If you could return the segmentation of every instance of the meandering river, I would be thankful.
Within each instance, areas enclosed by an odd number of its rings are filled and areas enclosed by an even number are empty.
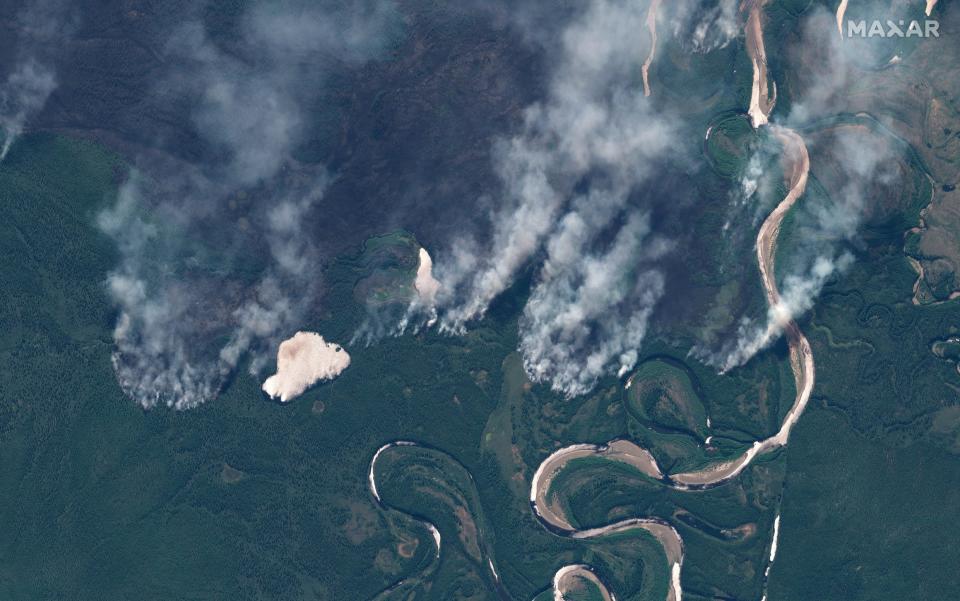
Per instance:
[[[769,438],[757,441],[739,457],[695,471],[664,475],[650,452],[628,441],[618,440],[602,446],[578,444],[559,449],[542,462],[531,483],[530,502],[537,517],[555,534],[578,539],[596,538],[639,527],[651,533],[663,547],[671,573],[667,601],[679,601],[682,594],[680,575],[683,559],[683,542],[677,530],[662,520],[651,518],[636,518],[618,521],[602,527],[580,530],[574,528],[560,505],[551,503],[548,494],[553,479],[572,460],[584,457],[601,457],[631,465],[647,476],[677,490],[702,490],[717,486],[737,476],[757,457],[768,451],[787,445],[791,431],[806,408],[814,386],[815,366],[810,344],[782,302],[775,278],[775,262],[777,242],[785,216],[797,202],[806,189],[810,163],[807,148],[801,136],[789,128],[773,124],[770,129],[782,146],[781,162],[788,189],[787,193],[762,224],[756,239],[756,258],[771,316],[764,338],[771,339],[784,332],[788,342],[791,368],[795,379],[796,397],[778,432]],[[772,100],[767,97],[768,86],[762,24],[764,0],[745,0],[741,8],[748,13],[746,28],[747,48],[754,68],[753,83],[749,112],[754,127],[766,125],[775,101],[775,86]],[[558,589],[565,581],[554,579],[555,596],[562,599],[563,591]],[[776,533],[769,558],[772,564],[776,551]],[[777,515],[776,528],[778,532],[780,520]]]
[[[777,243],[784,218],[806,190],[810,162],[806,146],[801,136],[791,129],[778,125],[770,125],[770,130],[782,146],[781,162],[788,192],[762,224],[756,239],[756,259],[771,317],[766,334],[770,340],[784,332],[788,343],[791,367],[795,381],[796,397],[778,432],[769,438],[757,441],[740,456],[699,470],[674,474],[664,474],[651,452],[628,440],[616,439],[604,445],[576,444],[559,449],[543,460],[534,474],[530,487],[530,504],[535,515],[547,529],[557,535],[574,539],[593,539],[639,529],[650,534],[662,545],[670,571],[667,601],[681,601],[681,571],[684,558],[684,544],[679,532],[666,521],[651,517],[636,517],[589,529],[579,529],[573,526],[562,505],[553,501],[548,494],[554,478],[574,459],[598,457],[632,466],[642,474],[669,487],[683,491],[705,490],[722,484],[737,476],[756,458],[766,452],[787,445],[791,431],[806,408],[814,386],[815,366],[810,344],[782,302],[775,278],[775,263]],[[740,9],[748,14],[745,29],[748,50],[754,69],[749,114],[754,127],[765,126],[776,99],[776,86],[769,98],[762,25],[764,0],[744,0]],[[565,592],[580,580],[588,580],[600,589],[604,599],[614,601],[616,597],[589,565],[571,564],[559,569],[552,580],[554,600],[562,601]],[[651,50],[642,67],[645,96],[650,94],[648,72],[656,48],[656,13],[661,0],[652,0],[646,21],[651,35]],[[418,446],[414,443],[404,441],[385,445],[374,455],[368,476],[370,490],[377,502],[382,505],[376,483],[375,464],[382,453],[393,446]],[[438,556],[440,547],[440,534],[432,524],[426,524],[434,535]],[[500,581],[492,560],[488,559],[489,569],[499,586]],[[776,554],[776,533],[770,554],[771,564]],[[846,4],[844,0],[838,10],[838,24]],[[779,514],[775,524],[779,531]]]
[[[683,544],[679,533],[665,521],[652,518],[635,518],[618,521],[602,527],[580,530],[574,528],[560,505],[551,503],[548,494],[552,481],[572,460],[587,457],[598,457],[631,465],[647,476],[677,490],[702,490],[717,486],[737,476],[759,455],[787,444],[792,429],[806,408],[814,385],[815,367],[810,344],[786,309],[781,308],[781,300],[775,277],[776,246],[783,219],[805,191],[809,168],[809,157],[803,139],[793,130],[774,125],[770,129],[783,146],[782,164],[790,190],[762,224],[756,240],[756,257],[768,303],[776,317],[768,326],[769,337],[785,332],[789,347],[791,365],[797,392],[794,402],[781,427],[775,435],[755,443],[739,457],[696,471],[665,475],[650,452],[627,440],[616,440],[601,446],[585,444],[570,445],[554,452],[541,463],[531,482],[530,503],[537,517],[554,533],[577,539],[591,539],[638,528],[644,529],[653,535],[663,547],[671,570],[671,581],[667,601],[679,601],[682,593],[680,575],[683,559]]]

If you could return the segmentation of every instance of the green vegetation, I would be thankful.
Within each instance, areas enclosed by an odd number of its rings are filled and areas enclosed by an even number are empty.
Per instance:
[[[726,178],[738,178],[742,173],[761,135],[752,126],[748,117],[740,113],[732,112],[727,114],[723,114],[711,123],[709,136],[705,143],[705,155],[711,165],[717,173]]]
[[[743,367],[723,376],[699,362],[684,357],[674,349],[657,342],[648,343],[646,356],[632,376],[632,386],[622,393],[628,435],[639,445],[650,450],[666,474],[694,470],[710,463],[738,456],[755,441],[768,437],[778,430],[785,414],[792,405],[796,395],[793,374],[788,363],[786,345],[782,341],[769,353],[758,356]],[[706,424],[708,416],[711,423],[709,429]]]
[[[621,600],[662,601],[669,574],[659,543],[641,529],[584,541],[553,535],[534,517],[529,504],[530,479],[542,460],[562,445],[627,438],[650,450],[667,473],[690,470],[742,453],[751,443],[775,433],[797,394],[784,341],[722,377],[688,351],[696,344],[718,345],[736,331],[738,315],[765,315],[749,217],[728,230],[731,189],[760,138],[741,114],[752,76],[741,39],[718,51],[692,55],[666,36],[651,72],[652,102],[676,104],[691,132],[676,143],[704,162],[660,184],[688,210],[689,223],[661,225],[678,248],[664,260],[669,290],[626,392],[620,379],[605,377],[591,394],[568,400],[526,377],[517,348],[517,318],[529,286],[526,273],[465,336],[452,337],[428,331],[396,338],[387,335],[411,297],[419,243],[406,231],[380,235],[323,266],[324,299],[303,327],[343,342],[366,337],[376,345],[349,344],[353,364],[337,379],[314,388],[288,406],[267,402],[243,365],[219,399],[188,412],[144,411],[121,394],[110,369],[115,313],[106,295],[105,279],[118,260],[112,243],[94,227],[98,211],[112,204],[129,167],[96,145],[51,135],[26,135],[0,165],[0,243],[8,260],[0,262],[0,577],[0,598],[13,600],[350,599],[456,601],[551,599],[550,578],[564,564],[590,564]],[[803,129],[815,164],[803,205],[828,208],[843,190],[831,156],[817,147],[826,131],[854,125],[898,152],[894,184],[875,191],[850,271],[828,282],[814,310],[800,320],[818,363],[815,393],[787,448],[764,455],[731,482],[703,492],[676,492],[623,463],[596,458],[576,460],[554,479],[549,495],[582,528],[634,517],[659,517],[677,528],[685,541],[684,598],[760,599],[775,514],[782,512],[780,549],[770,580],[769,599],[869,601],[960,598],[960,529],[948,511],[960,503],[955,477],[960,451],[960,322],[949,298],[955,273],[947,268],[921,282],[918,306],[911,302],[916,275],[905,255],[931,263],[948,252],[924,250],[920,231],[903,239],[933,195],[930,161],[869,116],[842,114]],[[797,17],[827,3],[788,0],[769,5],[767,36],[771,77],[779,82],[777,114],[788,115],[793,95],[783,40],[794,34]],[[253,280],[263,263],[239,261],[210,238],[184,248],[213,272],[225,270]],[[810,242],[797,210],[785,220],[778,250],[779,276]],[[381,504],[371,496],[367,476],[375,449],[398,439],[421,444],[384,451],[375,468]],[[932,151],[956,160],[947,133]],[[298,152],[306,159],[326,155],[309,144]],[[911,113],[907,104],[889,107],[896,120]],[[597,599],[591,584],[569,598]],[[780,182],[778,160],[770,159],[771,181]],[[439,559],[430,523],[443,537]]]
[[[728,595],[747,598],[758,596],[762,585],[761,572],[751,567],[761,565],[768,548],[773,516],[771,510],[778,504],[784,461],[778,456],[772,456],[748,468],[744,474],[730,484],[704,492],[692,494],[673,490],[643,475],[637,469],[622,463],[596,457],[573,460],[554,479],[549,495],[562,506],[574,525],[583,528],[602,526],[614,521],[635,517],[658,517],[673,523],[685,541],[686,555],[683,573],[685,590],[706,594],[712,590],[724,590]],[[649,591],[650,598],[663,599],[668,579],[668,571],[643,569],[643,578],[661,583]],[[663,552],[658,542],[647,536],[648,543],[641,546],[665,568]],[[613,584],[618,598],[630,598],[628,581],[604,578]],[[595,542],[610,544],[611,536]]]
[[[564,595],[564,601],[604,601],[603,593],[597,584],[584,578],[578,578],[578,580],[568,593]]]
[[[3,243],[17,260],[3,263],[0,391],[0,520],[7,534],[0,543],[0,598],[144,599],[337,599],[344,590],[368,599],[429,559],[430,534],[415,522],[381,515],[367,490],[366,473],[373,450],[385,441],[410,436],[450,449],[466,449],[466,459],[476,464],[478,453],[463,442],[476,442],[499,389],[499,365],[514,343],[491,330],[479,330],[463,339],[429,337],[392,339],[372,348],[350,348],[355,362],[339,381],[312,390],[292,406],[264,402],[258,383],[241,370],[229,389],[216,401],[184,414],[165,410],[145,412],[121,394],[110,368],[114,315],[103,284],[116,259],[110,242],[94,228],[96,212],[113,202],[116,178],[127,169],[92,145],[49,136],[24,137],[0,167],[0,192],[5,209]],[[324,320],[303,325],[344,340],[365,320],[367,308],[352,301],[357,266],[348,259],[331,266],[330,306],[343,307]],[[492,375],[482,388],[468,373],[481,369]],[[414,556],[402,557],[398,544],[417,540]],[[319,400],[324,411],[312,411]]]
[[[419,246],[414,238],[403,231],[368,239],[360,254],[350,263],[357,272],[364,275],[357,281],[354,291],[356,301],[367,305],[378,306],[394,303],[407,304],[414,294],[412,284],[418,265],[417,253]]]
[[[811,405],[791,439],[779,554],[771,578],[770,597],[790,600],[815,598],[880,599],[951,597],[960,592],[960,581],[954,571],[938,568],[960,561],[951,542],[957,529],[941,508],[957,504],[957,492],[946,477],[957,460],[958,411],[955,398],[960,382],[955,368],[929,351],[934,347],[947,354],[950,350],[935,343],[957,326],[955,310],[946,305],[919,307],[908,301],[915,275],[901,252],[901,236],[894,231],[885,237],[874,233],[850,273],[828,285],[806,326],[818,365],[817,385]],[[814,574],[833,574],[828,578],[810,578]],[[911,220],[909,208],[901,219]]]
[[[931,349],[934,354],[939,357],[953,363],[960,361],[960,339],[954,337],[943,340],[938,340],[933,343]]]
[[[488,545],[493,542],[493,533],[489,531],[473,479],[464,466],[442,451],[416,446],[398,446],[387,449],[378,460],[374,471],[378,491],[384,504],[405,514],[424,519],[437,528],[441,536],[439,566],[429,574],[430,578],[417,583],[423,592],[436,599],[482,599],[498,587],[487,562],[493,559],[488,552]],[[432,537],[427,546],[437,550]]]
[[[640,365],[631,376],[631,386],[625,394],[628,410],[632,416],[647,425],[656,424],[663,427],[681,431],[705,439],[707,428],[704,408],[690,376],[684,367],[661,359],[653,359]]]

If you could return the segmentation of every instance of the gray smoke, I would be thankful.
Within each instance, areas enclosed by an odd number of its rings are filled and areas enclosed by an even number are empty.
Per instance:
[[[117,241],[122,263],[108,276],[108,292],[121,311],[113,333],[117,348],[113,356],[114,367],[122,390],[147,408],[161,401],[180,407],[192,406],[213,395],[218,387],[218,371],[215,365],[199,365],[190,360],[189,340],[182,329],[194,307],[192,290],[183,282],[167,280],[162,286],[150,285],[146,271],[152,266],[151,255],[161,238],[162,226],[147,220],[142,195],[142,177],[134,172],[121,188],[115,206],[98,215],[99,228]]]
[[[647,238],[648,228],[641,213],[629,208],[630,193],[654,174],[653,162],[670,154],[675,123],[655,110],[643,94],[639,65],[649,49],[645,32],[646,6],[624,0],[593,0],[562,33],[558,64],[553,71],[546,100],[526,108],[522,133],[495,144],[496,169],[505,191],[501,207],[492,217],[493,233],[489,246],[464,239],[438,258],[437,277],[443,284],[440,294],[441,330],[462,332],[468,322],[483,317],[491,302],[504,291],[534,255],[545,248],[548,255],[520,324],[521,347],[528,373],[537,380],[552,380],[554,388],[573,395],[586,391],[606,371],[631,363],[645,331],[650,310],[662,291],[662,275],[635,267],[664,244]],[[578,376],[574,373],[586,358],[591,366]],[[603,238],[615,233],[615,241],[604,249]]]
[[[588,250],[599,226],[590,202],[584,202],[565,216],[548,245],[548,257],[520,321],[520,344],[526,372],[534,381],[549,381],[554,390],[573,396],[589,392],[601,376],[615,372],[621,375],[634,367],[651,312],[663,293],[664,276],[648,262],[663,255],[671,247],[667,241],[650,236],[649,221],[645,215],[633,212],[607,249],[594,253]],[[596,193],[583,200],[603,202]]]
[[[730,205],[727,217],[723,227],[724,233],[731,236],[751,235],[755,229],[775,205],[774,193],[777,186],[773,166],[779,156],[780,148],[770,136],[761,135],[749,148],[749,158],[738,176],[737,186],[730,191],[729,197]],[[730,228],[735,223],[750,223],[751,228],[750,232],[743,228]]]
[[[670,23],[674,37],[683,45],[695,52],[705,53],[725,47],[740,34],[741,24],[738,19],[739,0],[679,0],[675,2],[665,3],[665,8],[670,11]]]
[[[309,119],[305,107],[318,98],[331,65],[356,64],[372,58],[384,49],[395,12],[387,2],[359,2],[348,7],[323,7],[288,2],[257,7],[244,17],[240,31],[241,47],[226,50],[210,39],[201,23],[183,25],[170,36],[165,52],[171,69],[157,93],[167,102],[186,103],[197,134],[210,155],[200,164],[164,168],[151,162],[143,166],[144,175],[133,173],[120,192],[116,205],[99,216],[100,228],[116,240],[122,260],[108,278],[109,291],[120,312],[114,336],[117,347],[113,362],[123,391],[147,408],[162,403],[182,410],[213,398],[246,355],[250,358],[250,373],[255,375],[275,356],[277,344],[296,330],[319,290],[319,253],[303,225],[330,181],[325,169],[300,166],[291,156]],[[242,273],[249,264],[261,261],[254,276]],[[265,254],[249,247],[264,246]]]
[[[843,184],[826,198],[811,192],[810,186],[794,210],[794,237],[804,242],[791,246],[791,255],[786,264],[776,263],[781,302],[768,310],[764,319],[742,318],[735,340],[716,353],[695,349],[694,353],[725,371],[743,364],[781,336],[787,323],[811,309],[826,282],[849,267],[854,258],[848,247],[856,242],[864,216],[870,213],[870,191],[891,182],[897,157],[892,148],[883,144],[867,144],[857,137],[857,128],[845,129],[841,127],[821,136],[815,147],[810,148],[812,162],[816,162],[815,152],[828,152]],[[862,63],[871,49],[845,43],[837,34],[834,16],[823,9],[817,9],[802,22],[801,49],[820,54],[817,73],[811,75],[793,105],[785,123],[799,125],[834,114],[857,76],[857,63]],[[745,189],[752,188],[755,172],[748,169],[741,182]],[[769,149],[762,146],[753,157],[760,162]]]
[[[250,375],[257,375],[273,356],[272,351],[297,323],[317,291],[319,267],[319,253],[304,230],[302,224],[308,212],[325,191],[326,182],[320,179],[313,190],[302,193],[297,196],[279,199],[271,208],[262,226],[271,252],[272,264],[256,288],[256,296],[235,311],[238,327],[233,333],[229,342],[220,352],[221,372],[225,373],[235,367],[240,358],[256,341],[260,341],[262,351],[254,356],[250,366]]]
[[[563,53],[551,83],[548,99],[526,109],[523,134],[496,143],[495,156],[497,171],[506,191],[502,206],[493,217],[494,231],[492,243],[478,254],[473,241],[458,243],[452,254],[456,261],[445,260],[437,267],[449,308],[443,317],[443,326],[452,330],[462,329],[469,320],[482,317],[492,300],[509,286],[517,272],[541,246],[545,237],[550,233],[564,204],[573,196],[575,186],[591,171],[604,171],[624,194],[650,174],[648,162],[668,147],[670,129],[637,91],[638,57],[643,55],[645,41],[630,32],[641,31],[646,12],[641,6],[618,0],[595,0],[563,34]],[[450,296],[461,291],[462,297]]]
[[[56,76],[55,67],[56,49],[64,46],[73,30],[72,20],[68,18],[67,5],[57,0],[37,0],[28,4],[17,16],[15,24],[18,33],[16,62],[4,82],[0,86],[0,162],[4,159],[15,141],[23,132],[29,118],[43,108],[48,98],[56,87]]]

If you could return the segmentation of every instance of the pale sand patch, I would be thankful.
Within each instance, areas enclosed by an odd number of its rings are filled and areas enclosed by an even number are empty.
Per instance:
[[[343,348],[336,344],[327,342],[318,334],[310,332],[297,332],[293,337],[281,343],[278,350],[277,373],[269,377],[263,384],[262,389],[273,398],[278,398],[285,403],[302,394],[307,388],[320,381],[333,379],[350,365],[350,356]]]
[[[541,463],[532,480],[530,500],[535,510],[542,519],[556,527],[572,531],[573,527],[559,508],[551,504],[547,496],[553,478],[571,461],[575,459],[595,456],[630,465],[649,477],[662,480],[663,475],[652,455],[646,450],[632,442],[624,439],[617,439],[603,446],[588,444],[577,444],[562,448],[552,454]]]
[[[533,476],[530,489],[530,501],[535,511],[541,518],[553,526],[572,531],[574,528],[561,512],[547,501],[547,492],[554,476],[570,461],[577,458],[589,457],[598,453],[598,446],[590,444],[577,444],[565,447],[555,452],[542,462]]]
[[[432,270],[433,264],[432,259],[426,249],[421,247],[419,251],[419,263],[414,285],[417,295],[411,302],[407,313],[400,326],[401,331],[405,330],[410,318],[416,314],[425,312],[427,316],[427,327],[433,326],[438,318],[436,306],[436,298],[441,287],[441,283],[433,275]]]
[[[757,257],[762,279],[769,304],[774,307],[779,305],[780,299],[774,276],[774,264],[776,243],[784,217],[804,193],[808,178],[809,166],[809,155],[803,139],[795,131],[782,127],[775,127],[771,130],[784,147],[781,162],[785,178],[790,188],[787,195],[768,217],[763,224],[757,238]]]
[[[671,586],[668,592],[667,601],[681,601],[682,593],[680,578],[681,567],[684,557],[683,542],[677,530],[667,523],[656,519],[646,518],[634,518],[625,520],[603,527],[577,531],[570,536],[576,539],[590,539],[613,534],[620,533],[635,529],[642,529],[653,535],[663,548],[668,563],[671,567]]]
[[[650,67],[654,59],[657,41],[656,18],[657,13],[661,0],[651,0],[648,10],[646,19],[646,23],[651,39],[651,45],[649,53],[642,66],[642,76],[644,88],[644,95],[648,97],[651,95],[651,91],[648,74]]]
[[[437,294],[442,284],[433,276],[432,271],[433,264],[432,259],[427,251],[421,247],[419,251],[419,264],[414,285],[422,305],[432,308],[435,304]]]
[[[439,558],[441,549],[441,536],[439,531],[432,523],[426,523],[433,537],[435,543],[436,549],[436,557]]]
[[[769,557],[769,562],[772,563],[775,559],[777,552],[777,548],[779,535],[780,523],[780,513],[775,518],[771,545]]]
[[[372,494],[378,503],[382,502],[376,485],[375,470],[376,463],[382,453],[393,447],[401,447],[418,446],[413,442],[400,440],[383,445],[376,451],[372,459],[369,467],[368,478],[369,487]]]
[[[838,31],[842,38],[843,34],[842,24],[844,16],[848,5],[848,0],[842,0],[838,6],[836,14],[836,19]]]
[[[630,441],[625,439],[618,439],[608,444],[606,450],[600,454],[614,461],[625,463],[634,467],[646,475],[656,479],[662,479],[663,476],[654,458],[650,452]]]
[[[727,480],[739,474],[753,459],[759,452],[760,442],[755,442],[753,446],[745,453],[739,457],[728,461],[713,464],[706,468],[692,472],[688,472],[671,475],[671,479],[679,487],[708,485]]]
[[[652,534],[662,545],[669,565],[682,563],[683,557],[683,544],[679,533],[671,526],[665,522],[650,518],[631,518],[603,527],[578,531],[571,536],[576,539],[586,539],[595,538],[599,536],[620,533],[635,529],[642,529]]]
[[[746,40],[747,50],[753,66],[753,81],[751,95],[750,106],[748,111],[753,127],[757,128],[768,123],[768,119],[776,100],[776,87],[774,83],[773,93],[771,98],[767,76],[767,65],[762,26],[763,10],[766,0],[748,0],[741,6],[741,10],[748,10],[749,14],[746,26]]]

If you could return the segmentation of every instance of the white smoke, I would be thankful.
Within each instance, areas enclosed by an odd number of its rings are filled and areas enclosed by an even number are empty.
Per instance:
[[[856,77],[855,64],[856,50],[865,47],[861,44],[844,44],[844,39],[835,34],[834,16],[818,6],[802,23],[802,51],[805,55],[805,64],[816,64],[819,68],[807,70],[803,75],[803,84],[798,89],[798,98],[793,101],[790,114],[787,119],[788,123],[803,124],[834,113],[845,104],[845,97],[852,79]]]
[[[304,230],[303,221],[315,202],[321,198],[325,190],[325,181],[320,181],[314,190],[295,199],[286,198],[280,201],[266,214],[264,232],[269,245],[273,262],[258,286],[256,296],[234,312],[238,325],[229,342],[220,352],[223,373],[234,369],[242,354],[257,340],[265,350],[277,346],[280,334],[290,329],[306,308],[316,291],[319,268],[319,254]],[[265,351],[253,356],[249,370],[251,375],[257,375],[265,366],[270,357]]]
[[[359,63],[375,56],[384,49],[388,38],[385,34],[394,12],[390,2],[370,1],[325,10],[317,6],[285,7],[255,6],[243,21],[242,36],[253,51],[249,56],[238,56],[222,49],[208,37],[202,23],[187,23],[175,31],[166,44],[167,55],[179,65],[170,75],[164,87],[195,102],[192,117],[205,142],[223,157],[225,176],[235,185],[250,185],[273,176],[287,162],[305,124],[304,106],[319,94],[327,64],[334,60],[343,63]]]
[[[41,108],[56,85],[54,73],[49,67],[41,65],[32,59],[19,64],[0,89],[0,133],[3,137],[0,147],[0,160],[4,159],[15,140],[21,135],[28,116]]]
[[[15,141],[23,132],[29,118],[42,109],[50,95],[56,87],[56,78],[53,49],[64,46],[73,28],[66,14],[66,6],[58,0],[35,0],[25,6],[16,17],[15,24],[17,34],[17,56],[15,64],[5,80],[0,86],[0,162],[4,159]]]
[[[836,274],[841,273],[853,263],[854,257],[846,247],[857,240],[859,227],[870,212],[870,190],[891,183],[896,156],[889,146],[882,144],[867,144],[856,127],[847,129],[840,127],[821,139],[813,151],[829,152],[844,183],[828,197],[807,193],[795,208],[794,238],[803,242],[793,245],[786,265],[777,262],[777,273],[785,274],[779,280],[780,302],[768,309],[765,322],[758,323],[748,318],[742,319],[735,342],[718,353],[704,353],[700,348],[694,353],[725,371],[745,363],[780,337],[789,323],[812,308],[824,285]]]
[[[839,189],[829,191],[830,197],[815,194],[810,187],[794,209],[794,237],[801,242],[791,246],[791,257],[785,257],[786,264],[776,263],[781,301],[768,309],[764,319],[743,318],[735,338],[717,353],[695,348],[693,353],[708,362],[725,370],[742,365],[779,338],[789,322],[812,308],[825,283],[852,264],[854,257],[848,249],[857,242],[858,230],[864,219],[871,211],[871,189],[890,183],[895,156],[891,148],[884,144],[867,143],[857,136],[863,133],[857,128],[836,127],[820,135],[810,152],[815,172],[818,154],[828,154],[842,184]],[[858,79],[858,64],[872,64],[871,54],[880,50],[869,45],[847,44],[836,34],[834,16],[819,6],[802,20],[801,38],[792,50],[802,54],[803,64],[817,64],[819,68],[803,72],[804,79],[785,122],[798,127],[834,114],[845,106],[846,95]],[[756,208],[759,215],[767,215],[770,203],[778,203],[781,199],[769,199],[776,187],[771,186],[749,166],[741,178],[742,193],[746,194],[758,184]],[[772,151],[767,145],[760,145],[750,159],[763,163]]]
[[[738,231],[729,229],[734,222],[749,222],[754,229],[769,212],[771,208],[773,193],[776,188],[771,175],[771,167],[781,149],[773,143],[769,137],[762,136],[748,150],[750,154],[746,164],[738,176],[737,187],[730,192],[730,209],[723,227],[724,232],[732,232],[738,236],[746,233],[745,227]]]
[[[699,53],[709,52],[724,47],[740,34],[741,24],[738,19],[738,10],[739,0],[679,0],[670,4],[669,8],[672,12],[670,20],[674,36],[682,44]]]
[[[668,242],[650,236],[649,221],[645,215],[633,213],[606,250],[595,254],[587,250],[596,235],[596,223],[590,223],[592,215],[587,202],[566,215],[548,245],[548,257],[520,321],[520,344],[526,372],[535,381],[550,381],[553,389],[572,396],[588,392],[602,375],[615,372],[621,375],[634,367],[653,307],[663,293],[663,275],[643,262],[660,257],[669,247]]]
[[[893,50],[883,38],[845,38],[836,34],[835,15],[821,6],[816,6],[802,20],[800,27],[800,39],[786,49],[786,60],[797,68],[790,68],[796,79],[791,88],[796,96],[791,99],[791,110],[785,122],[799,127],[844,111],[857,112],[848,101],[862,89],[864,81],[879,66],[887,63]],[[856,10],[863,15],[870,15],[874,18],[893,18],[913,3],[899,0],[884,0],[872,1],[862,0],[856,3]],[[807,65],[817,65],[817,68],[802,68]]]
[[[623,206],[632,187],[650,176],[650,162],[669,148],[671,128],[666,119],[657,115],[638,88],[638,57],[644,56],[649,41],[635,33],[644,29],[646,8],[624,0],[593,0],[578,19],[563,32],[560,61],[552,76],[547,100],[525,110],[523,133],[498,143],[495,151],[497,172],[504,185],[505,198],[501,209],[495,214],[492,241],[487,249],[478,249],[471,240],[460,243],[438,268],[439,279],[445,284],[440,300],[447,308],[441,319],[444,330],[461,331],[469,321],[483,316],[492,300],[511,284],[518,270],[539,250],[554,227],[560,212],[585,178],[602,176]]]
[[[323,192],[322,181],[313,192],[303,192],[296,200],[280,199],[263,216],[262,232],[270,248],[270,262],[250,298],[231,311],[229,299],[222,298],[235,287],[201,283],[181,274],[163,258],[159,261],[155,253],[167,254],[172,227],[168,222],[148,222],[143,178],[135,172],[121,188],[116,205],[98,215],[98,226],[117,242],[122,261],[108,276],[108,289],[120,312],[113,336],[117,347],[113,362],[123,391],[148,408],[159,402],[181,409],[192,407],[214,396],[225,378],[233,371],[246,351],[257,350],[249,369],[254,375],[264,367],[283,332],[292,329],[315,293],[318,254],[301,227],[303,217]],[[209,346],[209,339],[225,329],[230,331],[228,340],[216,356],[205,356],[194,347]]]
[[[120,312],[115,332],[117,377],[125,392],[147,408],[159,402],[183,410],[213,398],[245,356],[250,356],[250,373],[257,374],[271,359],[284,334],[296,329],[319,291],[319,251],[311,242],[305,223],[327,187],[327,172],[298,165],[291,157],[307,121],[305,107],[318,98],[331,63],[355,63],[372,58],[386,43],[385,31],[394,12],[388,2],[358,2],[348,7],[271,5],[253,9],[241,22],[242,45],[228,52],[209,39],[202,24],[183,24],[172,34],[166,48],[169,70],[158,92],[172,103],[188,103],[196,132],[209,154],[200,165],[168,170],[148,178],[133,175],[120,192],[116,206],[100,215],[99,226],[117,241],[121,262],[108,278],[109,290]],[[249,244],[264,244],[268,252],[254,283],[232,274],[233,260]],[[212,252],[222,252],[226,266],[209,266],[203,259]],[[214,231],[224,243],[211,251],[203,243]]]
[[[494,161],[506,197],[493,219],[493,236],[488,247],[469,239],[460,241],[438,266],[441,330],[462,332],[469,321],[483,317],[491,302],[512,284],[517,274],[539,251],[547,255],[520,321],[520,345],[526,371],[536,381],[550,381],[554,389],[571,396],[587,392],[601,376],[633,367],[652,309],[663,291],[663,276],[649,263],[670,245],[650,233],[647,218],[630,196],[657,171],[653,163],[671,158],[676,124],[644,98],[639,65],[649,49],[649,40],[636,32],[645,30],[647,6],[625,0],[594,0],[565,28],[545,100],[526,109],[522,133],[496,144]]]
[[[783,279],[780,301],[775,305],[768,308],[765,324],[758,324],[746,318],[741,323],[738,330],[735,344],[721,354],[700,356],[709,362],[715,364],[724,372],[744,364],[779,338],[793,319],[809,310],[825,284],[831,276],[846,269],[853,261],[853,256],[847,252],[842,252],[837,258],[818,256],[806,274],[789,274]]]
[[[108,277],[108,291],[121,311],[113,333],[117,349],[113,357],[114,366],[121,388],[145,407],[164,401],[173,404],[188,406],[215,394],[219,372],[215,365],[197,365],[187,360],[189,354],[186,340],[179,329],[191,308],[191,291],[182,285],[169,285],[158,291],[149,291],[142,271],[160,232],[159,226],[144,221],[140,199],[140,177],[135,173],[121,188],[115,206],[98,215],[98,227],[117,241],[122,259],[120,264]]]

